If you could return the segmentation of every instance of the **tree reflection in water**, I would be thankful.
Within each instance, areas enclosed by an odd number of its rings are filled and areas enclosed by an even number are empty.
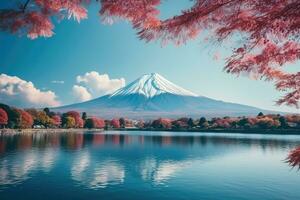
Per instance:
[[[298,140],[289,139],[288,136],[276,137],[278,136],[264,138],[259,136],[253,136],[237,134],[225,135],[219,134],[210,134],[192,135],[188,136],[182,135],[150,135],[153,133],[148,133],[144,135],[134,135],[120,134],[119,132],[115,132],[107,134],[103,133],[88,134],[86,133],[44,134],[45,133],[37,134],[32,134],[0,135],[0,155],[12,151],[24,151],[36,148],[40,150],[48,148],[61,148],[71,150],[79,150],[85,147],[93,146],[95,147],[104,145],[114,147],[123,146],[135,144],[144,145],[148,143],[161,146],[199,146],[214,145],[233,146],[237,145],[248,146],[257,146],[264,149],[265,148],[286,148],[291,149],[299,145],[300,141]],[[295,160],[298,151],[296,149],[291,156],[291,160]]]
[[[264,152],[267,150],[281,150],[285,152],[290,149],[293,149],[288,156],[287,161],[293,167],[300,167],[300,147],[296,148],[300,143],[299,137],[281,135],[281,136],[231,134],[200,134],[188,135],[176,135],[176,133],[166,133],[142,132],[136,132],[129,134],[120,134],[120,132],[100,132],[95,134],[83,133],[73,133],[55,134],[51,133],[43,134],[30,134],[0,135],[0,186],[10,185],[23,182],[37,173],[43,172],[52,174],[59,173],[57,170],[63,168],[65,176],[71,176],[73,183],[80,186],[84,185],[88,188],[93,189],[105,188],[110,185],[123,184],[128,177],[137,177],[145,182],[149,182],[158,185],[167,183],[174,177],[187,171],[189,167],[199,160],[204,161],[213,158],[221,159],[225,154],[229,154],[241,150],[258,149]],[[71,170],[67,174],[66,170]]]

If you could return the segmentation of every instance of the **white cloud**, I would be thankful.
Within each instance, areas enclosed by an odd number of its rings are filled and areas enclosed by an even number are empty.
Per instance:
[[[4,74],[0,74],[0,102],[7,103],[7,104],[22,107],[34,107],[59,106],[60,104],[55,93],[49,90],[47,91],[42,91],[34,86],[33,82],[23,80],[16,76],[11,76]]]
[[[87,88],[83,87],[84,86],[74,85],[72,89],[73,96],[75,97],[77,101],[81,102],[89,100],[92,98],[92,95],[88,92]]]
[[[93,97],[98,97],[106,94],[110,94],[117,90],[118,89],[125,86],[125,80],[124,78],[116,79],[110,79],[110,77],[106,74],[99,74],[99,73],[95,71],[90,71],[92,72],[88,72],[81,76],[77,76],[76,80],[78,84],[82,84],[88,88]]]
[[[51,83],[56,84],[64,84],[65,82],[61,80],[54,80],[52,81],[51,82]]]

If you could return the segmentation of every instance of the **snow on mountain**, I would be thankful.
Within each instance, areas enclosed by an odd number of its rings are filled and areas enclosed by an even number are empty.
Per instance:
[[[146,74],[136,80],[130,84],[125,87],[120,89],[113,93],[110,97],[119,96],[124,96],[134,94],[139,94],[143,95],[148,98],[151,98],[158,95],[166,93],[177,95],[186,96],[195,96],[193,97],[199,96],[169,81],[162,76],[157,73],[153,73],[149,74]]]
[[[197,95],[169,81],[157,73],[153,73],[144,75],[126,86],[118,90],[112,94],[103,96],[86,102],[69,105],[51,109],[56,112],[64,112],[74,110],[81,112],[86,112],[91,116],[99,116],[110,119],[116,117],[127,117],[133,119],[152,119],[160,117],[165,117],[176,118],[185,116],[188,117],[197,117],[204,116],[208,117],[235,116],[255,115],[259,112],[270,113],[275,113],[273,112],[254,107],[240,104],[221,101],[202,96]]]

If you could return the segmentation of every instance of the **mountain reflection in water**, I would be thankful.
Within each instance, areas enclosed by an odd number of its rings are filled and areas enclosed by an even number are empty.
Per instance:
[[[300,137],[296,136],[273,136],[253,135],[231,134],[192,134],[188,136],[184,133],[171,135],[167,133],[141,132],[102,132],[98,133],[30,134],[0,135],[0,191],[13,185],[21,184],[28,180],[32,179],[36,174],[42,174],[41,176],[53,175],[48,177],[49,183],[56,183],[57,176],[65,180],[70,180],[72,185],[93,190],[105,189],[109,186],[125,184],[127,182],[141,182],[148,183],[152,185],[167,185],[169,181],[176,177],[184,178],[183,174],[189,171],[197,170],[194,165],[200,166],[209,161],[218,162],[228,155],[250,151],[269,152],[275,151],[285,154],[300,144]],[[228,162],[222,161],[225,168]],[[279,161],[287,165],[283,160]]]

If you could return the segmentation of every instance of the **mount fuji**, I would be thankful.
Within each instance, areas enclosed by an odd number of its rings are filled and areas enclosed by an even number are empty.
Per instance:
[[[239,104],[221,101],[198,95],[179,86],[169,81],[162,76],[156,73],[150,73],[142,76],[133,82],[111,94],[107,95],[88,101],[56,108],[52,108],[55,112],[64,112],[74,110],[81,112],[86,112],[90,115],[99,116],[106,118],[121,117],[126,117],[134,119],[151,119],[161,117],[177,118],[178,117],[197,117],[204,116],[211,117],[232,116],[255,115],[260,111],[269,112],[255,107]]]

